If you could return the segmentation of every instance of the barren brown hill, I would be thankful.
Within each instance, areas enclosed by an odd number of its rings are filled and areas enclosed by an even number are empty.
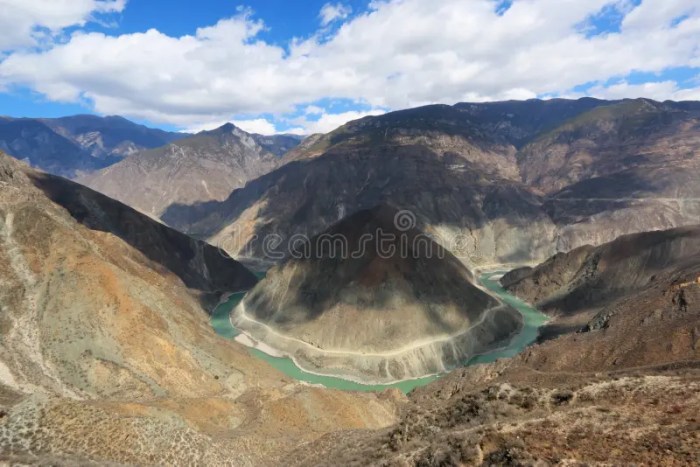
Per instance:
[[[202,293],[247,288],[256,282],[253,275],[214,248],[176,232],[118,203],[79,185],[32,170],[5,155],[0,155],[0,410],[0,462],[34,464],[155,464],[256,465],[339,427],[353,428],[385,426],[393,421],[401,398],[397,395],[359,395],[311,388],[288,379],[238,345],[215,336],[202,303]]]
[[[559,320],[550,326],[550,331],[555,331],[562,326],[581,329],[596,313],[610,313],[616,301],[654,290],[660,281],[674,275],[685,277],[694,266],[700,264],[700,227],[685,227],[670,230],[641,233],[621,237],[612,242],[596,247],[585,246],[566,253],[559,254],[533,269],[519,270],[505,276],[502,281],[508,290],[527,301],[533,303],[546,312],[558,316]]]

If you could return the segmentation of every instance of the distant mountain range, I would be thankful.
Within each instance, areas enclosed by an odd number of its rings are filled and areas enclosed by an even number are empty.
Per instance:
[[[422,228],[446,240],[460,239],[460,256],[473,266],[542,260],[557,251],[566,251],[585,244],[601,244],[624,234],[697,223],[700,219],[700,104],[692,103],[656,102],[645,99],[617,101],[587,100],[563,100],[437,105],[402,111],[353,121],[328,134],[310,139],[282,159],[286,164],[232,192],[226,200],[171,205],[161,217],[168,224],[226,247],[232,255],[262,256],[261,243],[254,240],[273,233],[288,239],[297,234],[313,236],[352,213],[385,203],[414,212]]]
[[[188,136],[187,134],[168,132],[143,126],[118,116],[102,117],[90,115],[79,115],[62,118],[42,119],[0,117],[0,149],[13,156],[21,159],[36,167],[53,174],[69,177],[73,177],[80,173],[89,172],[109,166],[139,151],[158,147]]]
[[[173,204],[185,204],[224,199],[235,189],[277,167],[282,156],[299,145],[303,137],[295,135],[268,135],[250,134],[229,123],[213,131],[204,131],[195,135],[184,133],[169,132],[140,125],[118,116],[101,117],[92,115],[79,115],[52,119],[41,119],[0,117],[0,150],[49,173],[75,179],[154,217],[159,217],[165,208]]]

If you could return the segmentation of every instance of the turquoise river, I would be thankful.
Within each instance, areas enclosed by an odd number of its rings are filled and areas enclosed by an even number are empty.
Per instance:
[[[491,272],[480,276],[480,284],[496,296],[519,311],[524,319],[524,326],[520,333],[513,337],[506,347],[481,355],[476,356],[465,362],[464,366],[493,362],[498,359],[512,357],[520,353],[537,339],[539,328],[548,320],[545,315],[507,292],[496,279],[503,272]],[[353,391],[380,391],[390,388],[397,388],[405,393],[436,380],[440,376],[431,376],[385,385],[366,385],[336,377],[316,375],[301,370],[288,358],[273,357],[256,349],[248,349],[253,355],[266,361],[278,370],[295,379],[313,384],[322,385],[329,388]],[[211,318],[211,324],[217,333],[224,338],[234,339],[240,332],[233,327],[229,318],[230,312],[241,301],[245,294],[239,293],[231,296],[228,300],[217,307],[214,311]]]

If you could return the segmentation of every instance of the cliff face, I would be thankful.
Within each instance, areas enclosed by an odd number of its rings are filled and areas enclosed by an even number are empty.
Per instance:
[[[77,184],[32,170],[4,154],[0,159],[0,462],[76,464],[84,462],[142,464],[146,462],[183,463],[258,463],[337,427],[354,428],[384,426],[392,421],[401,398],[352,395],[307,388],[285,378],[239,345],[216,337],[201,301],[202,294],[251,287],[257,281],[250,272],[212,247],[176,232],[127,207]]]
[[[271,270],[263,281],[250,292],[231,316],[236,326],[272,347],[292,356],[303,367],[312,371],[382,382],[421,377],[456,367],[474,355],[500,346],[521,327],[521,316],[517,311],[499,303],[472,283],[472,276],[459,260],[414,227],[401,229],[401,213],[387,206],[356,213],[306,243],[298,245],[298,256]]]

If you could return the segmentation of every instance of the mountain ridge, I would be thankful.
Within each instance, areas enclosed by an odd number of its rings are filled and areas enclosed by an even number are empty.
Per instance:
[[[700,176],[700,115],[691,103],[653,103],[647,100],[603,101],[584,99],[576,101],[556,100],[431,106],[360,119],[328,134],[312,138],[282,160],[288,163],[232,192],[226,200],[170,205],[160,218],[168,224],[221,245],[233,255],[261,256],[259,240],[272,233],[288,239],[297,234],[314,236],[345,215],[385,202],[410,210],[434,233],[449,239],[461,239],[471,266],[540,261],[559,251],[567,251],[585,244],[602,244],[619,236],[652,228],[665,229],[696,223],[700,216],[700,193],[691,181]],[[542,116],[534,123],[527,119],[533,108]],[[549,114],[552,108],[559,109],[561,121]],[[630,136],[641,132],[637,144]],[[486,114],[480,124],[474,115]],[[509,138],[523,145],[517,150]],[[615,192],[608,196],[602,190]]]

